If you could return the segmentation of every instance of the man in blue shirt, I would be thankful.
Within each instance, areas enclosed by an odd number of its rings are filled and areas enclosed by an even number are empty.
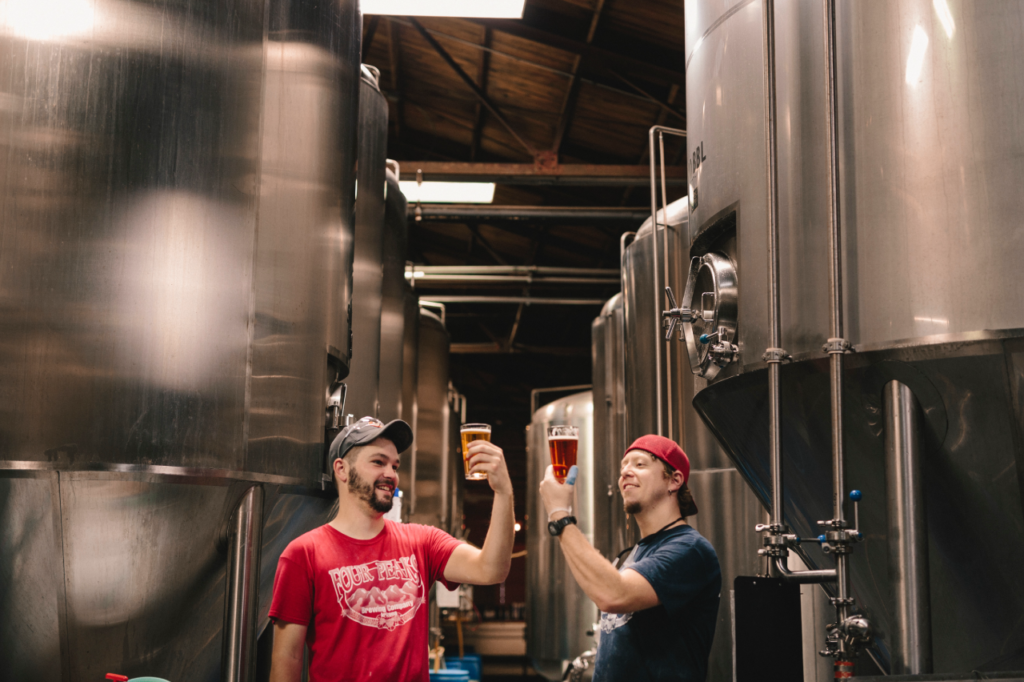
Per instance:
[[[618,570],[594,548],[576,526],[570,510],[574,497],[575,470],[560,485],[549,466],[539,490],[549,515],[549,533],[558,537],[567,563],[582,589],[601,610],[600,637],[594,675],[595,682],[678,680],[688,682],[704,682],[717,618],[721,587],[721,575],[717,556],[711,544],[686,522],[687,517],[698,512],[686,484],[690,469],[688,457],[676,443],[660,436],[650,435],[639,438],[629,447],[623,457],[618,484],[623,497],[625,512],[635,516],[642,537]]]

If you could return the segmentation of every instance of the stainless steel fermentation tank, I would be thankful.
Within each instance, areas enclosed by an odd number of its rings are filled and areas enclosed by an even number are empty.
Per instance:
[[[748,532],[763,518],[762,507],[692,407],[693,395],[707,383],[691,375],[684,348],[679,343],[665,344],[660,323],[667,255],[668,286],[682,293],[688,270],[688,203],[685,198],[658,212],[657,241],[649,218],[634,236],[624,235],[622,254],[622,293],[611,299],[593,325],[595,420],[595,452],[607,452],[602,484],[611,503],[607,527],[615,529],[606,557],[612,558],[638,538],[627,524],[617,486],[619,463],[626,447],[639,436],[658,432],[657,391],[661,389],[661,433],[681,444],[691,461],[690,486],[700,511],[688,521],[711,542],[717,552],[722,569],[723,593],[709,665],[708,680],[732,680],[732,626],[729,593],[734,577],[758,573],[757,539]],[[659,343],[662,347],[660,381],[655,349]],[[658,249],[656,277],[653,250]]]
[[[402,513],[407,521],[435,526],[457,537],[464,535],[463,508],[464,473],[460,448],[460,426],[464,419],[464,398],[453,388],[449,379],[449,357],[450,337],[441,318],[429,310],[421,308],[418,313],[418,330],[414,418],[416,438],[412,447],[407,470],[405,462],[399,476],[407,476],[401,486],[407,491]]]
[[[407,320],[417,309],[415,296],[405,280],[405,261],[407,250],[407,231],[406,200],[400,189],[396,164],[389,162],[390,166],[386,172],[385,206],[382,263],[382,300],[380,322],[379,416],[384,422],[400,418],[413,424],[412,404],[405,406],[404,387],[406,380],[406,343],[415,344],[417,327],[415,317],[407,325]],[[415,376],[415,364],[408,373],[411,381]]]
[[[361,76],[359,106],[359,132],[357,144],[358,164],[356,192],[352,311],[352,361],[349,375],[346,379],[346,393],[345,412],[357,419],[366,416],[380,416],[380,371],[382,360],[382,345],[384,254],[385,233],[393,227],[385,224],[386,158],[388,119],[388,105],[378,86],[379,73],[376,68],[363,64]]]
[[[839,253],[846,339],[857,352],[845,356],[842,399],[846,481],[841,494],[863,490],[858,529],[865,535],[850,557],[851,597],[874,626],[871,654],[887,669],[926,672],[1021,669],[1024,665],[1024,581],[1019,580],[1024,558],[1022,391],[1024,384],[1024,288],[1021,281],[1023,195],[1016,184],[1024,171],[1018,101],[1024,93],[1020,56],[1020,3],[907,0],[899,3],[837,2],[835,15]],[[702,313],[691,337],[691,352],[708,354],[698,337],[724,327],[738,348],[735,359],[723,356],[695,365],[710,381],[696,391],[694,404],[763,503],[771,499],[765,353],[768,343],[766,108],[761,1],[686,3],[687,109],[691,209],[688,239],[696,262],[693,296],[679,302]],[[821,3],[776,2],[774,12],[781,345],[794,359],[781,370],[781,443],[785,522],[803,538],[820,534],[816,521],[833,517],[829,359],[823,349],[830,335],[829,177],[824,15]],[[813,565],[829,569],[835,562],[814,544],[806,552]],[[715,278],[733,268],[733,293],[718,291]],[[876,668],[862,656],[858,670],[865,675]],[[730,298],[732,311],[718,305]]]
[[[597,608],[578,585],[565,560],[557,539],[550,536],[547,530],[547,515],[537,490],[546,468],[551,463],[546,434],[547,427],[556,424],[577,426],[579,430],[577,465],[580,471],[579,483],[576,487],[578,507],[573,510],[580,529],[593,544],[606,529],[596,526],[595,512],[600,500],[607,499],[605,484],[595,474],[605,468],[594,457],[594,408],[591,391],[585,391],[552,402],[534,411],[527,435],[528,450],[527,473],[528,514],[526,579],[527,589],[526,620],[527,653],[536,671],[547,679],[560,680],[566,665],[594,645],[593,630],[598,618]]]
[[[0,10],[0,522],[0,649],[4,678],[92,682],[110,672],[194,681],[251,675],[252,611],[263,628],[277,557],[290,539],[325,520],[332,501],[320,496],[327,397],[348,371],[360,18],[355,2],[71,2],[7,1]],[[232,600],[225,605],[230,554]]]

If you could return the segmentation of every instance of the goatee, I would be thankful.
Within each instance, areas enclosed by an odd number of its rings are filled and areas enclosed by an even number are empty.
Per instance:
[[[642,504],[639,502],[633,501],[635,502],[624,502],[624,510],[626,514],[635,515],[642,511]]]
[[[368,483],[361,478],[355,470],[352,470],[348,485],[349,491],[360,499],[368,504],[370,508],[379,513],[387,513],[393,508],[393,491],[391,496],[383,500],[376,498],[376,484],[380,482],[386,481],[386,479],[380,478],[372,484]]]

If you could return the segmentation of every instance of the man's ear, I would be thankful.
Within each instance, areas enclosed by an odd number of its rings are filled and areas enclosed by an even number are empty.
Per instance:
[[[348,483],[348,467],[345,459],[340,457],[333,460],[332,467],[335,480],[342,483]]]
[[[672,472],[670,487],[670,493],[675,494],[679,492],[685,484],[683,474],[677,470]]]

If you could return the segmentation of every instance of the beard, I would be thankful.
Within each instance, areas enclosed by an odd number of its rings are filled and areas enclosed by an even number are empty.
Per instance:
[[[624,510],[626,514],[635,515],[642,512],[643,508],[642,504],[637,501],[632,502],[624,502]]]
[[[353,469],[350,476],[348,484],[349,492],[368,504],[371,509],[380,513],[387,513],[392,509],[394,496],[393,493],[385,499],[379,499],[376,494],[376,484],[388,481],[384,478],[379,478],[372,484],[365,481],[359,476],[357,472]]]

